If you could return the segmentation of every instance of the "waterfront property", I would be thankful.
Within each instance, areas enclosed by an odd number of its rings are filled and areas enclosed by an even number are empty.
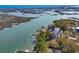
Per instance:
[[[7,6],[3,7],[1,4],[0,9],[0,53],[9,53],[13,52],[12,53],[16,50],[21,50],[18,52],[27,52],[31,51],[28,49],[33,49],[34,45],[37,44],[35,40],[35,37],[31,36],[32,34],[30,33],[35,33],[40,34],[40,31],[44,31],[41,34],[41,38],[40,38],[41,40],[38,40],[39,42],[38,41],[39,45],[38,48],[39,48],[40,47],[41,49],[39,49],[40,51],[42,48],[42,51],[39,52],[48,52],[46,51],[53,52],[63,52],[61,51],[69,52],[67,51],[71,52],[74,51],[73,47],[74,48],[76,48],[75,50],[78,51],[76,50],[77,48],[78,46],[73,45],[73,44],[72,40],[78,44],[79,46],[79,37],[78,37],[79,35],[74,29],[72,30],[71,31],[72,27],[75,28],[74,26],[70,27],[72,26],[69,24],[65,27],[60,25],[64,25],[67,23],[62,22],[64,18],[65,19],[67,20],[70,17],[77,18],[78,20],[79,16],[79,9],[78,7],[73,9],[74,8],[69,8],[71,7],[75,7],[73,6],[46,6],[48,5],[44,6],[29,6],[31,7],[24,5],[26,6],[16,6],[16,4],[14,8],[14,6]],[[60,20],[58,19],[62,19],[60,23],[59,21],[59,26],[61,26],[61,29],[60,27],[52,26],[50,24],[49,29],[47,26],[51,23],[52,25],[52,21],[56,20]],[[44,28],[46,29],[39,30],[42,26],[46,26],[47,28],[48,29]],[[71,48],[69,47],[68,46],[73,46],[71,47],[73,49],[65,49],[67,48]],[[36,32],[38,29],[38,33]],[[78,28],[79,26],[79,25],[77,26]],[[32,18],[29,17],[34,17]],[[75,18],[74,20],[76,20]],[[43,41],[42,39],[44,39]],[[65,45],[69,45],[67,46]],[[38,53],[38,50],[38,49],[37,50]],[[68,30],[65,30],[66,29]],[[45,35],[42,35],[43,34]],[[62,39],[64,40],[61,40]],[[48,47],[50,48],[47,48]]]
[[[79,52],[79,45],[78,44],[79,42],[75,42],[79,39],[76,37],[78,37],[77,33],[78,32],[79,32],[79,28],[77,27],[76,29],[76,24],[77,22],[73,20],[65,19],[60,20],[62,19],[58,20],[55,20],[53,25],[48,25],[48,29],[42,28],[40,32],[39,33],[38,35],[38,31],[36,37],[37,41],[36,39],[36,45],[34,46],[36,46],[35,50],[37,53],[41,53],[39,52],[43,53],[47,52],[60,53],[70,53],[75,52],[73,53],[78,52]],[[60,22],[61,20],[61,24]],[[77,32],[76,31],[77,30]]]

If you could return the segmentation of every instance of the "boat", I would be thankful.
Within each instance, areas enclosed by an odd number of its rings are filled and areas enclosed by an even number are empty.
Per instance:
[[[22,49],[17,49],[16,48],[15,53],[32,53],[33,51],[29,49],[24,49],[26,50]]]

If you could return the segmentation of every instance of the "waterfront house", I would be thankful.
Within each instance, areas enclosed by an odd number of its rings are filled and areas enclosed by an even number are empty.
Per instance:
[[[60,28],[56,27],[55,28],[53,32],[55,36],[55,40],[56,39],[61,36],[62,30]]]
[[[49,37],[49,39],[56,39],[61,36],[62,30],[60,28],[56,27],[55,27],[53,31],[51,31],[52,33]]]
[[[78,34],[79,32],[79,27],[76,27],[76,30]]]

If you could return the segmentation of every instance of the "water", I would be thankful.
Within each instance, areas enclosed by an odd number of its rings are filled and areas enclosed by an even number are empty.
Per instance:
[[[31,20],[30,22],[22,23],[13,27],[9,28],[5,28],[5,29],[0,31],[0,52],[10,52],[8,53],[13,52],[17,49],[25,48],[29,49],[32,48],[31,34],[31,33],[35,33],[37,29],[38,30],[41,26],[46,26],[51,23],[52,23],[52,21],[57,19],[71,17],[79,17],[78,15],[57,15],[53,16],[49,15],[45,14],[47,15],[40,16],[37,18]]]

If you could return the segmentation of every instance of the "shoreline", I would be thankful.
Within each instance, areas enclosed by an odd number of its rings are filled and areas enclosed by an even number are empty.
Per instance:
[[[45,33],[46,31],[48,31],[48,29],[49,27],[44,27],[42,28],[40,30],[35,33],[36,36],[36,38],[41,35],[40,34],[41,32]],[[72,37],[70,36],[68,37],[68,40],[73,40],[75,44],[77,44],[79,46],[79,44],[78,44],[79,42],[76,43],[75,41],[78,40],[77,37]],[[55,53],[58,53],[59,52],[60,53],[62,52],[60,50],[57,50],[58,52],[55,52]],[[49,52],[48,53],[50,53],[55,51],[52,51],[49,49]],[[61,35],[63,35],[63,33],[62,34],[60,34],[60,37],[61,37]],[[55,39],[52,40],[51,38],[52,42],[54,41]],[[69,21],[74,21],[74,20],[69,20]],[[35,40],[38,41],[38,39]],[[77,21],[75,20],[75,22]],[[73,29],[73,27],[71,27]],[[75,29],[76,27],[74,27]],[[35,46],[37,45],[35,44]],[[49,25],[52,26],[52,25]],[[57,39],[58,39],[58,36]],[[51,27],[50,28],[51,29]],[[37,42],[36,42],[38,44]],[[68,25],[68,24],[67,24]],[[56,28],[56,27],[55,27]],[[64,37],[64,36],[63,36]],[[52,38],[52,37],[51,37]],[[49,40],[50,41],[50,40]],[[49,44],[50,44],[50,43]],[[38,49],[38,48],[37,48]],[[56,49],[55,49],[56,50]]]
[[[0,17],[2,18],[0,22],[0,30],[3,30],[5,28],[9,28],[14,26],[15,25],[19,25],[21,23],[29,22],[31,20],[35,18],[38,18],[36,17],[23,17],[11,16],[4,16]]]

